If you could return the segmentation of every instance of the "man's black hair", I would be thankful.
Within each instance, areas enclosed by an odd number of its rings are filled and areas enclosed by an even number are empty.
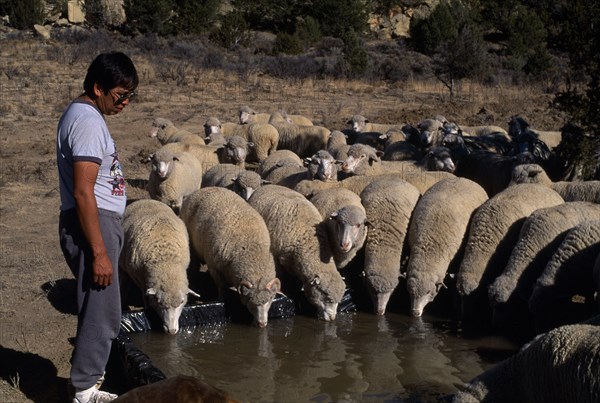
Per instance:
[[[110,90],[119,86],[131,91],[138,87],[138,78],[137,71],[132,61],[128,56],[121,52],[100,53],[89,66],[84,82],[84,92],[93,99],[95,99],[94,90],[94,84],[97,83],[103,90],[105,94]]]

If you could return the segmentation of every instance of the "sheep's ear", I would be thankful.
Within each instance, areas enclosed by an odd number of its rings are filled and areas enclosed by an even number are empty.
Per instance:
[[[336,219],[338,217],[338,213],[339,212],[336,211],[332,212],[329,216],[330,219]]]
[[[305,157],[303,161],[303,165],[304,167],[308,167],[312,162],[312,158],[310,157]]]
[[[175,161],[179,161],[179,158],[177,156],[173,156],[173,159],[171,160]]]
[[[201,297],[200,294],[199,294],[192,290],[188,288],[188,289],[187,293],[194,296],[199,298]]]
[[[156,295],[156,291],[155,289],[151,287],[146,290],[146,295]]]
[[[387,140],[390,136],[387,134],[382,134],[377,137],[382,140]]]
[[[281,288],[281,283],[279,279],[275,277],[275,278],[268,282],[265,288],[268,290],[273,291],[274,291],[277,293],[279,293]]]
[[[335,160],[334,164],[335,163],[337,165],[341,165],[346,161],[339,160]]]
[[[407,278],[407,274],[405,272],[403,273],[401,272],[399,276],[399,278],[407,279],[405,278]]]
[[[253,148],[255,147],[255,144],[252,142],[248,142],[247,145],[248,147]]]
[[[320,283],[320,278],[318,275],[314,277],[310,282],[311,285],[319,285]]]
[[[261,182],[261,184],[272,184],[272,182],[267,180],[262,179]]]
[[[365,227],[372,227],[372,223],[370,221],[366,220],[364,222]]]

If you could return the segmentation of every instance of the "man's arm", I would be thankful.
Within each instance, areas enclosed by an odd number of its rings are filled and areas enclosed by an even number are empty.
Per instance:
[[[91,248],[93,256],[93,282],[101,286],[107,286],[112,283],[113,271],[112,264],[107,253],[105,244],[101,234],[99,223],[97,204],[94,192],[95,181],[100,167],[97,163],[86,161],[78,161],[73,164],[74,176],[74,189],[73,194],[76,204],[76,210],[82,230]]]

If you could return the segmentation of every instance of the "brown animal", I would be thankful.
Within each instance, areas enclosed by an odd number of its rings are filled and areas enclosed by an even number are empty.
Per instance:
[[[233,398],[227,393],[194,377],[185,375],[178,375],[153,383],[135,388],[115,399],[113,403],[162,403],[166,402],[173,403],[240,403],[240,401]]]

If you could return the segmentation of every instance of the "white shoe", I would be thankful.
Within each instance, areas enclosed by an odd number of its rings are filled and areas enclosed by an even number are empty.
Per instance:
[[[90,388],[86,390],[76,392],[72,403],[103,403],[110,402],[118,397],[116,394],[114,394],[96,389],[95,385]]]

